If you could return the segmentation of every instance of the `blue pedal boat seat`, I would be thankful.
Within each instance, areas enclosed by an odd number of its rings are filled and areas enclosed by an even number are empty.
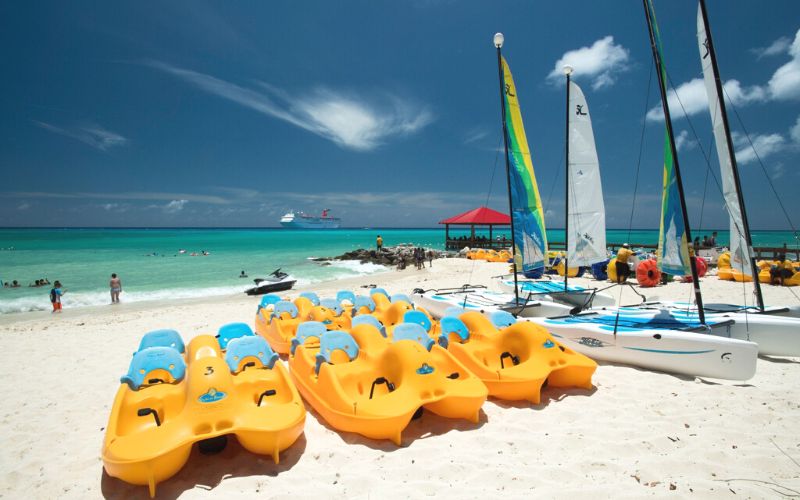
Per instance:
[[[221,349],[225,350],[229,342],[234,339],[246,336],[253,336],[255,335],[248,324],[239,322],[226,324],[219,328],[217,338]]]
[[[254,358],[258,360],[264,368],[272,369],[278,359],[278,354],[273,351],[262,336],[245,336],[233,339],[228,343],[225,357],[225,361],[233,374],[243,371],[249,366],[246,362],[242,367],[242,363],[249,358]]]
[[[178,351],[170,347],[157,346],[146,348],[134,354],[129,367],[128,373],[120,379],[121,383],[126,383],[133,390],[139,390],[142,385],[150,385],[156,383],[179,382],[185,377],[186,365],[182,356]],[[173,380],[169,381],[159,379],[147,379],[147,376],[156,370],[162,370],[168,372]]]
[[[327,329],[324,323],[316,321],[308,321],[298,325],[295,336],[291,342],[290,351],[293,356],[297,347],[304,344],[310,338],[315,338],[320,339],[326,333]]]
[[[411,340],[418,343],[423,346],[426,350],[430,350],[434,344],[434,340],[429,337],[427,331],[420,325],[416,323],[402,323],[395,326],[393,333],[393,341],[397,342],[401,340]]]

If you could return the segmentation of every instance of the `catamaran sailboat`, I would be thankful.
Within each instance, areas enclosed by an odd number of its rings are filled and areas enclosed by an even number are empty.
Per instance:
[[[544,216],[521,114],[517,91],[509,66],[500,51],[504,36],[498,32],[495,36],[500,84],[501,112],[506,158],[506,166],[513,241],[514,267],[520,265],[525,272],[543,268],[547,245],[544,223]],[[497,310],[506,310],[522,316],[547,316],[569,314],[576,306],[554,302],[550,295],[537,293],[500,293],[487,291],[484,287],[471,287],[467,285],[459,289],[418,291],[414,295],[415,302],[429,310],[434,315],[442,316],[449,307],[459,307],[486,312]]]
[[[682,276],[690,274],[698,307],[696,317],[663,307],[615,307],[562,318],[536,318],[528,319],[545,327],[560,338],[565,345],[598,360],[627,363],[647,368],[691,375],[740,380],[751,378],[755,372],[758,347],[756,343],[729,337],[744,329],[733,319],[706,318],[694,259],[690,258],[688,245],[691,235],[666,92],[666,72],[664,68],[660,37],[651,0],[643,0],[665,116],[665,134],[664,183],[657,263],[659,269],[672,275]]]
[[[728,123],[727,113],[722,93],[722,86],[704,0],[699,1],[697,16],[697,40],[709,104],[709,108],[720,166],[723,194],[727,211],[729,215],[731,262],[732,267],[743,274],[753,276],[754,269],[758,270],[752,250],[752,241]],[[760,354],[784,356],[800,356],[800,306],[782,307],[765,307],[759,279],[754,279],[753,284],[757,303],[751,306],[731,304],[703,304],[703,310],[708,317],[733,319],[747,327],[725,334],[733,337],[758,342]],[[683,302],[663,302],[652,307],[667,307],[690,316],[697,316],[697,304]]]

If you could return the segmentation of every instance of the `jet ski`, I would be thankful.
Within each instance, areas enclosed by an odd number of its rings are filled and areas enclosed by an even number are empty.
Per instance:
[[[258,278],[254,279],[256,286],[245,290],[245,293],[252,296],[257,295],[288,290],[295,286],[296,280],[291,278],[288,274],[284,272],[279,268],[274,271],[266,278]]]

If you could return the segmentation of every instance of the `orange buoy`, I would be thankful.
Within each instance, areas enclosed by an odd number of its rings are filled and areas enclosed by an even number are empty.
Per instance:
[[[640,286],[645,287],[653,287],[659,284],[661,279],[661,273],[657,267],[656,259],[648,259],[640,262],[636,269],[636,277]]]
[[[697,271],[698,278],[704,277],[707,272],[708,266],[705,260],[695,256],[690,257],[694,259],[696,271]],[[687,275],[682,277],[681,281],[685,283],[690,283],[694,281],[691,275]],[[737,271],[732,269],[732,275],[734,279],[738,281],[738,279],[736,275]]]
[[[695,265],[697,272],[698,277],[701,278],[705,276],[707,272],[708,268],[707,262],[702,258],[694,257],[695,261]]]

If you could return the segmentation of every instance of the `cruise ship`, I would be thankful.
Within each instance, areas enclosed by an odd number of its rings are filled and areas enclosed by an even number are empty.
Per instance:
[[[340,227],[341,219],[328,216],[330,209],[323,209],[321,216],[316,216],[308,215],[302,212],[298,212],[290,211],[281,218],[280,223],[284,228],[305,229],[336,229]]]

